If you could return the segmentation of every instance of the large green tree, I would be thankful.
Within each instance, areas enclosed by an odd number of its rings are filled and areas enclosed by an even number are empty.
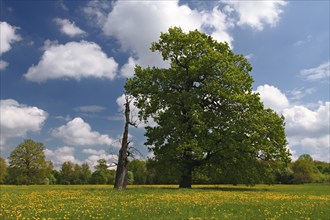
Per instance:
[[[128,80],[125,86],[127,93],[136,99],[135,103],[140,110],[139,115],[141,119],[153,118],[157,125],[153,127],[146,127],[147,144],[155,154],[155,159],[160,162],[165,162],[180,172],[180,187],[189,188],[192,183],[192,174],[195,168],[207,164],[217,164],[220,170],[232,171],[232,176],[245,177],[240,179],[246,183],[253,181],[253,175],[257,173],[260,160],[268,161],[276,160],[285,162],[289,161],[289,154],[286,148],[286,140],[284,128],[284,118],[278,116],[274,111],[264,108],[258,94],[252,92],[252,85],[253,79],[249,73],[253,69],[244,56],[234,54],[230,49],[227,43],[221,43],[213,40],[211,36],[195,31],[185,33],[179,28],[170,28],[167,33],[162,33],[159,42],[154,42],[151,48],[152,52],[160,52],[164,60],[170,63],[170,68],[142,67],[136,65],[134,77]]]
[[[82,185],[83,184],[87,184],[89,181],[91,177],[92,173],[88,164],[87,163],[83,163],[81,167],[81,172],[80,177]]]
[[[4,158],[0,157],[0,184],[4,184],[5,182],[5,181],[7,174],[7,166],[6,162]]]
[[[314,182],[319,181],[321,177],[321,173],[315,165],[312,157],[308,154],[303,154],[292,164],[291,168],[293,171],[293,178],[292,182],[297,184],[310,183]]]
[[[67,184],[65,185],[73,184],[75,176],[74,175],[74,169],[75,165],[74,163],[70,161],[65,161],[61,166],[60,171],[59,180],[58,180],[60,184]]]
[[[11,153],[8,159],[9,161],[8,174],[8,178],[10,183],[19,184],[42,184],[47,182],[47,178],[50,174],[53,166],[51,162],[45,160],[44,150],[44,146],[42,143],[36,142],[30,139],[27,139],[17,146]]]
[[[129,165],[128,170],[132,172],[134,176],[134,184],[145,184],[147,179],[147,174],[146,161],[138,160],[134,160],[129,163]]]
[[[97,162],[99,163],[94,167],[95,169],[91,177],[91,183],[96,184],[113,184],[115,179],[115,172],[114,170],[110,170],[108,169],[109,167],[106,160],[104,159],[99,159]]]

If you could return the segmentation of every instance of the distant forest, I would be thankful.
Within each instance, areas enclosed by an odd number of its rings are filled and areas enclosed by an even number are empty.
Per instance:
[[[72,184],[114,184],[115,176],[115,170],[110,169],[108,162],[104,159],[98,160],[98,164],[92,170],[87,163],[79,164],[68,161],[63,163],[59,170],[54,169],[51,161],[45,161],[44,148],[42,143],[38,143],[31,140],[26,140],[12,151],[8,159],[8,165],[4,158],[0,157],[0,184],[14,184],[18,185],[25,184],[63,184],[67,185]],[[320,183],[330,183],[330,163],[313,160],[309,154],[303,154],[295,161],[290,163],[285,169],[281,168],[269,173],[265,172],[267,164],[260,161],[259,167],[262,172],[257,176],[245,176],[240,178],[240,174],[228,172],[223,172],[220,167],[213,167],[205,166],[194,170],[193,175],[193,184],[243,184],[247,182],[243,178],[251,178],[255,179],[254,184],[264,183],[269,184],[289,184]],[[179,184],[180,173],[171,167],[151,159],[145,160],[137,160],[135,159],[129,162],[128,180],[128,184]]]

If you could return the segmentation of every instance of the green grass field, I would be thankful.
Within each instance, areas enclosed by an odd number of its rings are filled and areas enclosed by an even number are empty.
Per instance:
[[[112,190],[112,186],[100,186],[89,185],[85,186],[1,186],[1,198],[0,219],[109,219],[139,219],[143,220],[152,219],[291,219],[330,219],[330,185],[258,185],[254,187],[225,185],[207,186],[196,186],[192,189],[177,189],[177,186],[131,186],[125,191]]]

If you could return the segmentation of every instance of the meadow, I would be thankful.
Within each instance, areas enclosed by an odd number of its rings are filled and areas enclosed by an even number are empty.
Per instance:
[[[190,189],[179,189],[175,186],[168,185],[158,186],[131,186],[125,191],[118,191],[107,185],[61,186],[57,185],[51,186],[0,186],[1,196],[0,219],[37,219],[42,220],[65,219],[140,219],[144,220],[151,219],[185,219],[189,220],[206,219],[330,219],[330,185],[310,184],[306,185],[258,185],[253,187],[225,185],[198,185]]]

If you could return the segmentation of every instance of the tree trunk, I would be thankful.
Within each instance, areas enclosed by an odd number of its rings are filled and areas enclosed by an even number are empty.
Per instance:
[[[128,177],[127,172],[128,174],[128,166],[127,151],[126,151],[121,149],[119,152],[119,156],[116,173],[114,188],[117,189],[126,189],[126,188]]]
[[[126,100],[125,107],[125,123],[123,135],[122,139],[121,148],[119,152],[118,162],[117,167],[115,181],[114,188],[117,189],[126,189],[127,182],[128,178],[128,162],[129,164],[128,155],[129,155],[128,148],[128,127],[130,123],[130,117],[129,119],[130,113],[130,109],[129,105],[130,103],[127,96],[125,96]]]
[[[192,173],[193,169],[191,165],[187,164],[184,167],[183,172],[181,176],[180,182],[179,184],[179,188],[191,188],[192,186]]]

